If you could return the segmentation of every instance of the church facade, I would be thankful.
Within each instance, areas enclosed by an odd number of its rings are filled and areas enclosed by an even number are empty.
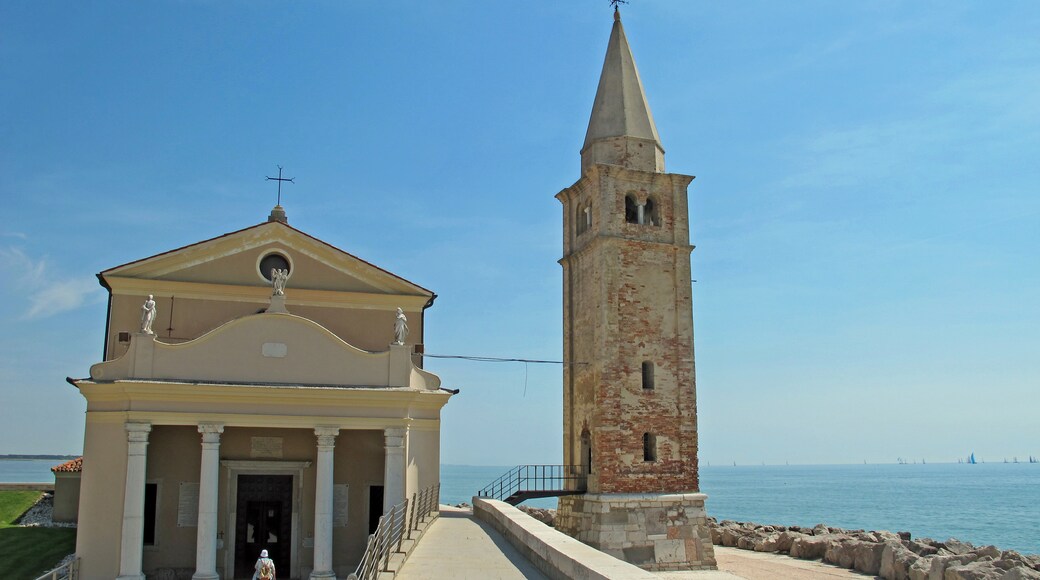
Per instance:
[[[77,548],[83,579],[250,578],[260,550],[268,550],[283,578],[345,578],[359,561],[369,534],[386,508],[439,481],[440,411],[451,395],[414,355],[422,342],[425,309],[432,305],[436,294],[289,226],[279,205],[264,223],[104,271],[97,276],[109,295],[104,361],[92,366],[88,378],[69,380],[87,400]]]
[[[564,336],[564,463],[583,472],[587,493],[560,497],[557,528],[598,549],[645,568],[655,570],[714,568],[715,558],[707,527],[703,495],[698,492],[696,381],[694,363],[688,188],[694,177],[665,171],[664,150],[617,10],[581,156],[581,179],[556,195],[564,209],[563,288]]]

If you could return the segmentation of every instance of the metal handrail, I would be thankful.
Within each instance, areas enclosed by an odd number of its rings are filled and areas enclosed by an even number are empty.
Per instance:
[[[77,556],[75,559],[68,563],[52,570],[37,578],[36,580],[76,580],[79,575],[79,566],[80,560]]]
[[[391,572],[389,566],[391,555],[402,552],[404,540],[412,538],[412,532],[418,531],[421,524],[439,515],[439,484],[429,487],[415,494],[393,507],[380,517],[376,530],[369,536],[365,551],[354,573],[348,575],[348,580],[373,580],[380,572]]]
[[[506,501],[515,496],[534,493],[566,492],[583,491],[586,487],[587,478],[582,465],[520,465],[513,468],[477,493],[478,497],[483,497]]]

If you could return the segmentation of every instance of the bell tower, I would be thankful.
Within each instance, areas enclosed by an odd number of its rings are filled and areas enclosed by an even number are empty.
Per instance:
[[[649,570],[714,568],[715,558],[706,525],[705,496],[698,492],[697,433],[689,231],[687,188],[694,177],[665,172],[664,150],[617,10],[581,156],[581,179],[555,196],[563,204],[564,352],[564,462],[587,474],[586,494],[560,497],[557,528],[592,546]]]

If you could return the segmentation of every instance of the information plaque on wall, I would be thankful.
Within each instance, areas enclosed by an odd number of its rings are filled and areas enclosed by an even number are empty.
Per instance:
[[[197,527],[198,523],[199,499],[199,484],[191,482],[181,482],[179,485],[179,494],[177,523],[178,527]]]
[[[334,484],[333,489],[333,527],[346,527],[348,520],[348,484]]]
[[[250,452],[251,458],[282,458],[283,454],[283,438],[279,437],[251,437],[251,448]]]

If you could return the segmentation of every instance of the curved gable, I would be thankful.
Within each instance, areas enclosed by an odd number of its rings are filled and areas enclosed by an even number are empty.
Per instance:
[[[185,382],[310,385],[314,386],[437,389],[441,385],[438,377],[414,366],[411,361],[410,347],[391,344],[389,351],[369,352],[352,346],[321,325],[309,319],[289,314],[269,314],[265,313],[235,319],[196,339],[178,344],[162,343],[150,335],[135,334],[125,355],[117,359],[93,365],[90,373],[95,382],[137,379]]]

